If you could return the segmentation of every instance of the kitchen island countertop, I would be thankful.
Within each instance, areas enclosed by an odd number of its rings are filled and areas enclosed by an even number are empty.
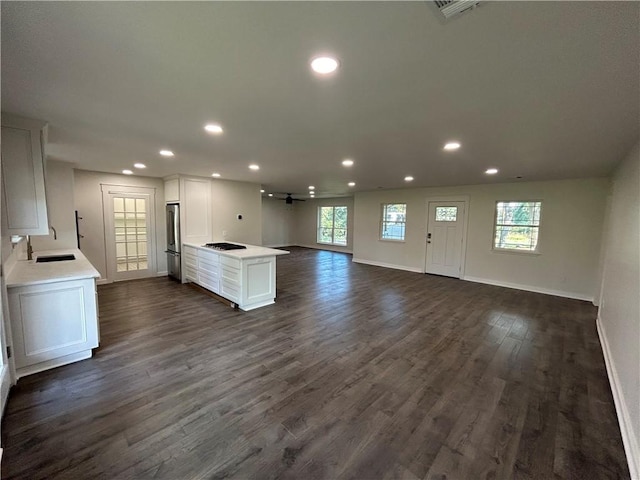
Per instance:
[[[184,245],[199,249],[206,251],[216,252],[220,255],[240,259],[247,259],[265,257],[283,255],[289,254],[289,251],[270,248],[239,243],[240,242],[232,242],[232,243],[246,246],[246,249],[226,250],[220,250],[209,248],[200,244],[188,243],[184,243]]]

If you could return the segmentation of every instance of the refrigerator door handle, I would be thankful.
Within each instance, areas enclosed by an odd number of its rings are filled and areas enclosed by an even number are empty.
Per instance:
[[[171,251],[165,250],[165,253],[169,254],[173,256],[180,256],[180,253],[178,252]]]

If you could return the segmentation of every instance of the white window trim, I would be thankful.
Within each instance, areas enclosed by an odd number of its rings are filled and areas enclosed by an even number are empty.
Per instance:
[[[510,200],[496,200],[494,207],[494,216],[492,229],[491,246],[492,252],[502,254],[532,256],[538,256],[542,254],[541,249],[541,236],[543,220],[543,205],[544,201],[542,199],[538,199],[516,200],[512,199]],[[503,248],[495,247],[495,239],[497,224],[497,207],[498,203],[533,203],[536,202],[540,203],[540,221],[537,226],[538,230],[538,241],[535,250],[527,250]]]
[[[381,204],[380,209],[380,217],[378,233],[379,237],[379,241],[395,243],[406,243],[407,229],[407,220],[408,202],[386,202]],[[404,232],[404,236],[402,239],[388,238],[383,238],[383,229],[384,221],[385,205],[400,205],[405,205],[405,209]]]
[[[316,240],[316,244],[323,245],[327,245],[341,247],[348,247],[349,243],[349,231],[348,227],[349,219],[349,209],[347,205],[319,205],[317,208],[317,215]],[[347,211],[347,227],[345,228],[346,232],[346,244],[331,242],[323,242],[318,240],[318,235],[320,228],[320,212],[322,208],[332,208],[334,212],[333,220],[332,233],[332,237],[335,241],[335,208],[341,208],[344,207]]]

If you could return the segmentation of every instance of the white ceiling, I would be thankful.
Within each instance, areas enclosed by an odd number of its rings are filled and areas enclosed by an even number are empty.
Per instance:
[[[518,175],[529,181],[607,175],[638,139],[640,94],[640,2],[486,2],[478,8],[446,22],[431,2],[236,2],[2,2],[2,110],[50,122],[49,158],[75,163],[77,168],[117,173],[139,161],[149,166],[142,174],[160,177],[175,173],[209,176],[215,170],[227,179],[260,183],[269,191],[305,193],[311,183],[325,196],[380,188],[405,187],[404,175],[416,177],[411,186],[456,185],[512,181]],[[326,51],[338,56],[342,68],[331,78],[318,78],[309,69],[310,58]],[[222,136],[207,135],[202,126],[214,120],[226,129]],[[443,143],[454,138],[463,144],[456,153],[443,152]],[[171,148],[177,156],[170,160],[157,155],[161,148]],[[357,163],[349,170],[340,165],[347,156]],[[493,178],[482,172],[490,166],[501,169]],[[252,161],[262,166],[258,173],[247,168]],[[345,185],[348,181],[358,182],[354,190]]]

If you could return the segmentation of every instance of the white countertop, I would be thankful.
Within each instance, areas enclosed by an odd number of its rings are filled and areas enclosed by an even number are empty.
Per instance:
[[[199,244],[188,243],[184,243],[184,245],[210,252],[214,252],[224,256],[240,259],[245,259],[284,255],[289,254],[288,251],[264,247],[245,244],[238,242],[227,242],[246,246],[246,249],[230,250],[218,250],[209,248]]]
[[[38,251],[33,253],[33,260],[19,260],[14,263],[6,278],[7,287],[15,287],[49,283],[90,278],[99,278],[100,274],[78,249],[63,249],[59,250]],[[60,255],[73,254],[76,258],[75,260],[40,263],[36,263],[37,256]]]

